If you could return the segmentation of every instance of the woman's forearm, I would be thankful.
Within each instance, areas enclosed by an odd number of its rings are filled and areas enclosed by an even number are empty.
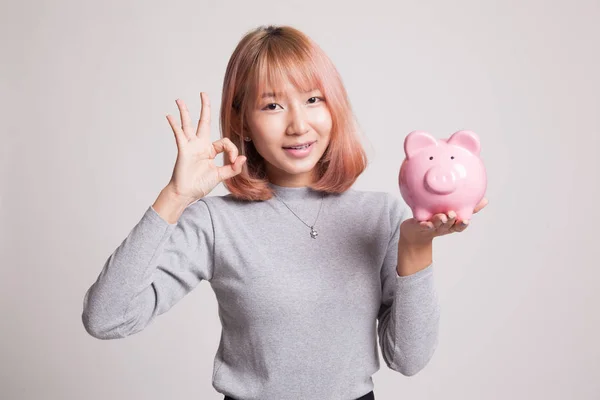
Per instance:
[[[432,251],[432,241],[428,241],[424,243],[409,243],[401,237],[398,244],[398,259],[397,272],[399,276],[408,276],[424,269],[432,264]]]

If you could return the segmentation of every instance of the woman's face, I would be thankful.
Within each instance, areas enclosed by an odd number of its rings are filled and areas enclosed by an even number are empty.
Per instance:
[[[332,121],[330,112],[322,93],[318,89],[304,93],[300,92],[292,85],[288,83],[278,93],[274,93],[270,90],[264,93],[255,106],[250,109],[247,118],[250,131],[250,136],[256,149],[266,162],[266,171],[270,182],[280,186],[287,186],[291,187],[306,186],[316,180],[315,167],[325,151],[329,143]],[[306,143],[312,143],[308,149],[285,149],[290,146],[297,146]]]

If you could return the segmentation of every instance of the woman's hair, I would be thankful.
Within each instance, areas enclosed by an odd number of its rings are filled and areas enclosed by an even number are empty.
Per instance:
[[[254,106],[265,88],[281,88],[283,82],[288,81],[303,92],[318,88],[323,95],[332,117],[332,124],[329,145],[316,166],[317,181],[309,185],[312,189],[332,193],[342,193],[350,187],[367,166],[367,156],[360,141],[358,125],[352,111],[345,87],[333,63],[315,42],[297,29],[287,26],[271,26],[259,26],[245,35],[235,49],[228,63],[224,79],[220,113],[221,137],[230,139],[239,150],[239,154],[247,157],[241,173],[222,182],[234,198],[245,200],[266,200],[272,198],[272,191],[268,184],[265,162],[252,143],[244,141],[243,137],[248,136],[247,111]],[[223,157],[224,163],[231,164],[229,157]]]

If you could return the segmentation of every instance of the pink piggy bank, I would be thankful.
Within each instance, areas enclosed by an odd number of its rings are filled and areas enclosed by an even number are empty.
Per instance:
[[[456,212],[458,220],[467,220],[471,218],[474,208],[484,197],[487,185],[487,180],[485,168],[480,156],[480,142],[478,137],[473,131],[461,130],[451,135],[448,139],[437,140],[427,132],[421,131],[414,131],[408,134],[404,143],[404,149],[406,157],[401,166],[399,174],[399,186],[402,197],[413,211],[414,218],[419,221],[427,221],[436,213],[446,213],[451,210]]]

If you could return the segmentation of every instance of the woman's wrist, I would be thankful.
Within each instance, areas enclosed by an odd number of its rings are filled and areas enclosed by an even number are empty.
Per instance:
[[[171,224],[176,223],[183,212],[192,202],[187,198],[178,195],[168,186],[162,190],[152,206],[155,211],[166,221]]]
[[[406,276],[411,275],[424,269],[433,263],[433,241],[431,240],[421,243],[412,243],[401,237],[398,244],[398,259],[397,272],[399,276]]]

